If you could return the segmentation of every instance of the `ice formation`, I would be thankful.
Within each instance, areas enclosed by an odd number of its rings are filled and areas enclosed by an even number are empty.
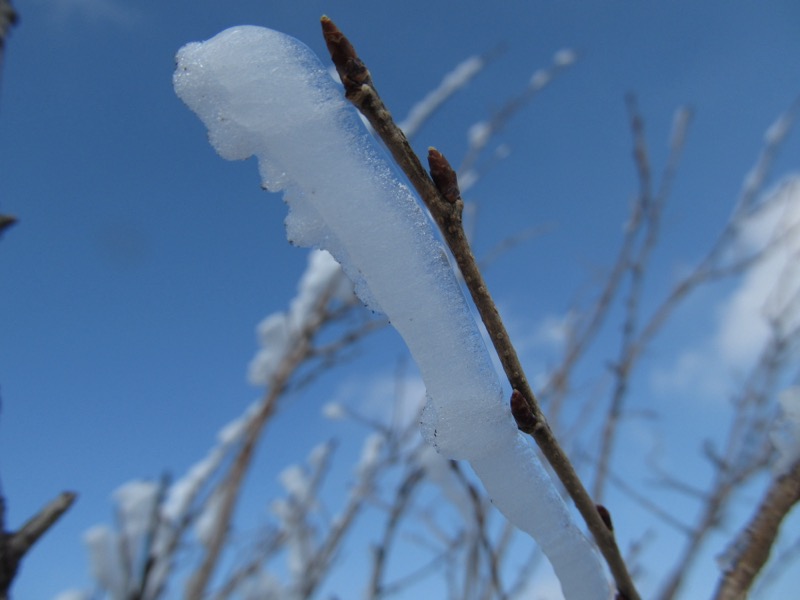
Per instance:
[[[316,56],[303,44],[284,34],[260,27],[245,26],[228,29],[206,42],[188,44],[178,52],[174,84],[177,94],[207,126],[211,143],[222,157],[233,160],[257,156],[264,186],[271,191],[282,191],[290,210],[286,223],[288,239],[295,244],[325,248],[341,263],[361,299],[373,310],[384,312],[405,341],[422,374],[429,397],[423,415],[423,434],[445,457],[469,460],[496,506],[518,527],[531,534],[551,561],[567,598],[609,598],[609,587],[596,553],[576,526],[527,440],[519,435],[485,346],[441,245],[435,240],[431,226],[408,188],[398,181],[386,160]]]

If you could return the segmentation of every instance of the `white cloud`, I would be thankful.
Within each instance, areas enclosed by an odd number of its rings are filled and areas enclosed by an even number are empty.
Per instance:
[[[562,315],[549,315],[545,317],[539,325],[537,330],[536,339],[540,342],[552,347],[557,350],[561,350],[566,343],[569,335],[574,327],[574,315],[572,311],[569,311]]]
[[[740,240],[743,251],[751,252],[778,240],[774,250],[747,272],[720,312],[720,323],[714,344],[726,364],[734,368],[744,368],[754,361],[770,334],[770,322],[779,322],[784,331],[800,326],[800,307],[797,300],[800,295],[800,268],[797,263],[800,256],[800,175],[785,180],[770,195],[768,207],[746,222],[740,234]]]
[[[755,264],[738,280],[735,289],[717,304],[715,324],[705,340],[682,352],[670,367],[655,370],[652,382],[659,392],[671,392],[691,390],[718,396],[723,393],[732,373],[742,372],[750,367],[758,357],[771,335],[770,324],[779,321],[784,331],[800,326],[800,208],[800,176],[796,175],[787,178],[765,196],[765,208],[743,223],[739,233],[736,251],[745,256],[778,240],[765,258]]]
[[[719,356],[704,349],[688,349],[681,353],[672,365],[665,368],[656,368],[652,375],[652,384],[656,392],[666,394],[691,390],[705,397],[719,397],[725,392],[728,379],[727,375],[721,367]]]

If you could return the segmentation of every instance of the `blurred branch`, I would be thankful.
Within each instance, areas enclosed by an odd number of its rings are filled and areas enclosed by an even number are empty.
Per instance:
[[[756,577],[769,558],[772,547],[777,537],[781,523],[800,498],[800,460],[797,460],[790,470],[774,480],[752,518],[731,544],[733,556],[728,557],[727,564],[714,596],[718,600],[744,600]]]
[[[712,531],[717,529],[735,493],[754,475],[764,468],[774,453],[765,433],[770,419],[761,416],[769,409],[766,399],[772,396],[782,366],[786,364],[786,356],[800,332],[789,332],[790,338],[776,328],[749,376],[748,380],[734,400],[735,414],[726,434],[724,452],[717,454],[722,459],[711,461],[713,472],[707,493],[701,494],[702,505],[697,519],[688,535],[684,548],[657,596],[658,600],[670,600],[676,597],[692,564]],[[668,486],[680,489],[678,480],[670,480]],[[752,444],[753,436],[757,437],[757,444]],[[699,493],[694,488],[690,488],[693,494]]]
[[[25,523],[19,530],[12,532],[5,530],[5,514],[6,506],[4,497],[0,496],[0,600],[7,600],[9,596],[9,591],[17,572],[19,565],[24,557],[41,536],[56,523],[61,516],[70,508],[77,496],[72,492],[63,492],[51,501]]]
[[[17,221],[16,217],[10,215],[6,215],[0,214],[0,235],[2,235],[5,231],[7,229],[14,225]]]
[[[520,110],[526,106],[564,70],[570,67],[578,57],[572,50],[561,50],[554,56],[553,61],[549,68],[540,70],[533,74],[524,90],[504,103],[487,121],[476,123],[470,128],[469,137],[469,146],[466,155],[458,169],[459,177],[463,180],[461,186],[462,192],[468,190],[477,178],[476,165],[479,158],[493,136],[504,129],[508,123]]]
[[[436,88],[431,91],[411,108],[407,116],[398,125],[404,132],[408,139],[412,139],[421,128],[451,97],[467,85],[495,59],[501,54],[502,48],[498,47],[483,54],[469,57],[460,63],[451,71],[446,74]]]
[[[11,27],[17,24],[19,20],[18,15],[14,9],[10,0],[0,0],[0,52],[4,49],[6,40],[10,31]]]
[[[564,451],[558,443],[529,385],[517,355],[484,281],[470,248],[461,223],[463,204],[455,173],[442,155],[432,147],[429,152],[431,175],[426,172],[401,130],[397,127],[374,87],[370,73],[347,38],[327,17],[322,17],[323,33],[332,58],[345,88],[345,95],[364,115],[387,146],[395,160],[405,173],[434,217],[456,261],[502,363],[511,387],[523,395],[536,425],[530,432],[567,490],[587,524],[610,568],[620,592],[629,600],[634,600],[639,597],[628,573],[612,533],[602,521],[593,502]]]
[[[218,488],[221,497],[218,512],[216,516],[203,559],[188,581],[184,595],[188,599],[202,598],[212,577],[224,548],[236,503],[247,472],[252,461],[256,445],[261,437],[264,427],[276,410],[278,401],[285,392],[291,378],[299,366],[313,354],[313,338],[329,320],[329,314],[326,308],[334,289],[329,289],[319,297],[309,318],[303,325],[297,344],[283,359],[272,380],[268,390],[256,413],[248,423],[244,441],[227,475]],[[339,283],[334,281],[332,288]]]
[[[386,592],[386,587],[383,581],[386,563],[400,520],[408,507],[413,493],[425,475],[423,468],[417,468],[408,472],[394,494],[395,500],[392,506],[380,542],[372,550],[372,568],[369,583],[365,597],[371,599],[378,599],[384,597]]]
[[[603,425],[598,464],[592,493],[596,501],[602,501],[606,480],[616,438],[616,433],[622,414],[627,393],[630,374],[640,353],[636,339],[640,309],[640,301],[650,258],[657,243],[663,209],[683,150],[689,118],[688,112],[684,109],[678,112],[675,120],[676,128],[667,165],[663,174],[660,192],[653,197],[651,168],[644,129],[644,123],[633,94],[626,98],[634,147],[633,154],[638,173],[640,189],[628,235],[617,265],[629,273],[630,281],[629,290],[624,302],[624,316],[619,354],[613,368],[615,382],[611,401]],[[638,250],[627,256],[638,237],[642,237]]]
[[[6,42],[11,28],[19,22],[19,17],[12,5],[10,0],[0,0],[0,74],[2,71]]]

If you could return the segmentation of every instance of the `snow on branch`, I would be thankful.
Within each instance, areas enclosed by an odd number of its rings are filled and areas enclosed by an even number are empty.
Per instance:
[[[573,521],[528,441],[517,430],[487,351],[442,246],[435,240],[431,226],[409,189],[401,184],[321,63],[308,48],[289,36],[263,28],[247,26],[228,29],[205,43],[190,43],[178,52],[174,84],[177,93],[208,127],[210,141],[222,157],[233,160],[257,155],[264,186],[271,191],[282,191],[291,211],[286,220],[288,240],[299,245],[325,248],[337,259],[354,283],[359,296],[371,309],[385,313],[404,340],[423,374],[428,396],[422,424],[425,438],[447,457],[469,460],[498,508],[521,529],[533,535],[551,561],[567,598],[609,598],[610,590],[597,554]]]

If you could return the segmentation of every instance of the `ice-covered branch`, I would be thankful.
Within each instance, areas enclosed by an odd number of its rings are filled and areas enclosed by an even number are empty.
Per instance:
[[[244,159],[256,154],[265,188],[282,192],[291,209],[286,221],[288,238],[296,244],[323,247],[334,255],[355,284],[357,293],[371,308],[385,313],[407,344],[422,373],[429,397],[423,417],[424,436],[445,455],[470,461],[498,508],[519,527],[534,536],[551,561],[567,598],[607,598],[610,590],[595,552],[577,527],[526,439],[518,433],[487,352],[444,251],[435,238],[426,217],[407,188],[398,182],[382,155],[316,57],[306,47],[286,35],[258,27],[238,27],[225,31],[206,42],[189,44],[179,51],[174,82],[178,94],[206,124],[212,144],[225,159]]]
[[[424,169],[401,130],[397,127],[374,86],[370,73],[347,38],[326,16],[322,18],[322,28],[330,54],[345,87],[345,95],[364,115],[381,138],[434,217],[445,240],[454,257],[499,357],[512,388],[519,391],[533,424],[528,432],[532,435],[581,513],[607,562],[620,592],[625,597],[634,600],[638,595],[620,553],[614,536],[597,514],[595,505],[549,426],[530,386],[519,359],[473,255],[462,222],[463,203],[456,174],[444,156],[432,147],[429,152],[430,177]],[[557,62],[568,62],[565,56]]]

